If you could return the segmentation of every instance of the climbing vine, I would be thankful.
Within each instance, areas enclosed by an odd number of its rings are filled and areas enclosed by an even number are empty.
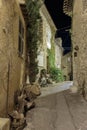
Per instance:
[[[28,51],[30,60],[29,67],[29,71],[30,83],[31,83],[35,82],[36,76],[38,72],[38,66],[37,57],[38,47],[40,43],[39,29],[38,31],[39,27],[39,24],[41,20],[40,14],[39,11],[40,13],[40,8],[41,6],[38,0],[26,0],[26,5],[28,13],[29,21],[28,29],[27,34],[28,39],[27,44]]]
[[[49,64],[49,71],[50,77],[51,77],[53,81],[58,82],[64,81],[64,79],[63,74],[61,69],[57,68],[56,69],[55,62],[55,45],[54,38],[52,35],[51,40],[51,49],[46,50],[48,51],[49,60],[48,58],[49,62],[48,60]],[[53,32],[52,31],[52,33],[53,33]]]

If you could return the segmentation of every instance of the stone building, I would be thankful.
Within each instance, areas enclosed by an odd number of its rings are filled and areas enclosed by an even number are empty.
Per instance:
[[[67,15],[71,16],[72,15],[73,5],[73,0],[64,0],[63,7],[63,12]]]
[[[14,93],[20,86],[21,88],[24,82],[25,61],[26,39],[26,25],[24,17],[23,17],[19,2],[18,0],[0,0],[0,116],[6,116],[7,113],[11,110],[12,110],[14,103]]]
[[[63,51],[62,44],[62,39],[60,38],[56,38],[55,41],[55,64],[56,68],[60,68],[61,70],[61,63]]]
[[[87,57],[87,0],[76,0],[75,2],[74,0],[73,15],[73,19],[72,30],[72,34],[73,50],[73,75],[74,85],[80,89],[84,91],[84,90],[87,91],[86,88],[87,90],[87,59],[86,61]],[[79,2],[79,6],[78,4]]]
[[[71,34],[72,42],[72,62],[73,74],[73,78],[74,86],[78,88],[78,90],[79,90],[83,93],[87,95],[87,79],[86,81],[87,75],[87,59],[86,61],[87,53],[87,44],[86,46],[87,38],[86,34],[87,32],[87,0],[78,0],[72,1],[74,0],[64,0],[64,8],[63,6],[64,13],[69,14],[67,15],[72,14],[73,18],[72,16],[72,32],[71,30],[72,36]],[[72,3],[70,2],[73,1],[72,2]],[[72,4],[68,4],[70,3]]]
[[[26,66],[25,62],[27,57],[26,56],[26,34],[27,30],[26,26],[28,21],[27,16],[27,12],[25,2],[25,0],[10,0],[6,1],[4,0],[0,0],[0,58],[1,62],[0,67],[0,82],[1,86],[0,91],[0,115],[1,117],[6,116],[6,114],[12,110],[14,106],[14,94],[17,89],[21,87],[23,87],[23,85],[25,82],[25,76]],[[48,63],[48,57],[47,48],[52,49],[52,46],[54,46],[56,28],[46,8],[44,4],[41,7],[40,12],[42,19],[42,25],[41,23],[42,29],[42,43],[39,49],[40,49],[38,57],[39,61],[38,65],[40,68],[44,68],[47,69]]]
[[[39,69],[44,69],[42,68],[47,69],[49,68],[48,57],[49,57],[48,54],[47,49],[52,49],[53,47],[54,45],[55,47],[55,38],[56,28],[52,19],[49,13],[46,8],[45,4],[43,3],[40,9],[40,13],[42,21],[41,27],[42,35],[42,41],[41,45],[39,49],[38,62]],[[55,54],[55,51],[54,52]]]
[[[72,76],[71,78],[72,74],[72,53],[70,52],[66,54],[67,55],[62,56],[62,65],[61,66],[65,80],[70,81],[68,80],[72,80]]]

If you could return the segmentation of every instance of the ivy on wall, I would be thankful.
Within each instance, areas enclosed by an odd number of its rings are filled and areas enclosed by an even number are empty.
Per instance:
[[[49,69],[48,67],[49,70],[48,71],[53,81],[58,82],[64,81],[64,79],[63,74],[61,69],[56,68],[55,63],[55,48],[54,37],[53,36],[55,35],[52,35],[51,40],[51,49],[48,49],[48,57]],[[53,31],[52,33],[54,33]]]
[[[29,20],[29,25],[27,29],[27,38],[28,36],[27,41],[28,39],[27,44],[27,46],[30,60],[29,67],[29,71],[30,83],[31,83],[35,82],[36,76],[38,72],[38,68],[37,55],[38,48],[40,41],[39,32],[38,34],[39,23],[41,19],[40,15],[39,10],[41,6],[39,2],[40,1],[34,0],[26,0],[26,7],[28,12]]]

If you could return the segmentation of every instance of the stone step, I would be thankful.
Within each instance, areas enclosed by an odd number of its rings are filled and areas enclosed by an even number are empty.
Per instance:
[[[0,118],[0,130],[10,130],[10,120],[7,118]]]

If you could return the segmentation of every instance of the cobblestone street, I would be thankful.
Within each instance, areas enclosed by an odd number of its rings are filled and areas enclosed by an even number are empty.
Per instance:
[[[47,96],[38,98],[36,101],[36,107],[28,112],[27,115],[27,125],[25,129],[23,130],[87,130],[87,103],[82,97],[82,96],[76,93],[71,93],[71,91],[69,90],[65,90],[65,91],[58,93],[51,94]]]

